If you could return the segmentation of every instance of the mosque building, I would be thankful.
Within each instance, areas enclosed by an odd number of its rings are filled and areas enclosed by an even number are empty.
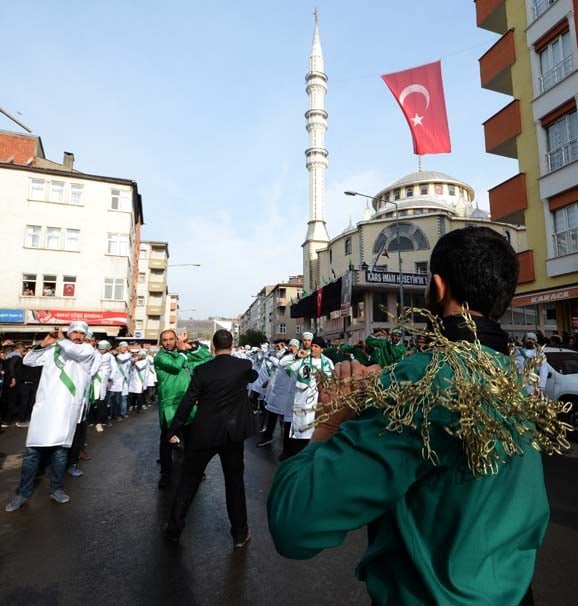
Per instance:
[[[327,233],[324,215],[325,173],[328,166],[328,153],[324,146],[328,115],[325,109],[325,95],[327,91],[327,76],[324,72],[317,14],[315,14],[313,43],[306,83],[309,105],[306,115],[309,146],[306,152],[306,164],[309,174],[310,215],[303,250],[304,295],[291,309],[291,318],[304,318],[305,327],[312,329],[334,342],[358,342],[378,328],[393,328],[400,306],[425,307],[424,294],[428,279],[428,261],[432,250],[439,238],[449,231],[473,225],[490,227],[507,238],[517,252],[527,250],[526,227],[492,220],[488,213],[477,206],[474,189],[465,182],[440,172],[420,170],[406,175],[375,194],[345,193],[366,198],[367,204],[363,220],[346,227],[341,234],[330,237]],[[543,325],[547,318],[538,318],[533,306],[511,308],[502,320],[503,327],[515,336],[532,329],[551,335],[556,326]]]

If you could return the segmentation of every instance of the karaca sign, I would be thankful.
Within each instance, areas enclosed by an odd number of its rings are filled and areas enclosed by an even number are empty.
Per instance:
[[[532,305],[542,303],[561,301],[578,297],[578,287],[574,287],[572,288],[555,290],[551,291],[545,291],[528,295],[520,295],[513,298],[512,305],[517,307],[527,305]]]
[[[67,324],[73,321],[81,320],[85,322],[89,325],[109,325],[123,326],[127,325],[128,318],[128,314],[123,312],[109,311],[89,311],[67,310],[27,310],[26,315],[26,322],[29,324]]]

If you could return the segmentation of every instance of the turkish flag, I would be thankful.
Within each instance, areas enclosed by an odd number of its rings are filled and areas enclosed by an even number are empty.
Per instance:
[[[414,147],[414,153],[418,155],[444,153],[451,153],[451,147],[441,72],[441,61],[435,62],[392,74],[382,75],[382,79],[391,91],[401,108],[411,130]]]

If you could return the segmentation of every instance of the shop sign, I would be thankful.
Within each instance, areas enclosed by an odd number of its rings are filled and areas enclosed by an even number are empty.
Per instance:
[[[21,309],[0,309],[0,323],[23,323],[25,318],[25,310]]]
[[[112,325],[119,326],[127,326],[128,313],[112,311],[93,311],[71,310],[51,310],[27,310],[26,315],[26,322],[29,324],[67,324],[73,321],[83,321],[92,326]]]
[[[376,268],[365,270],[365,280],[369,283],[385,284],[400,285],[400,272],[394,272],[382,271],[384,270],[376,266]],[[405,286],[421,286],[426,287],[428,283],[428,275],[424,273],[412,273],[404,272],[401,274],[402,278],[401,283]]]

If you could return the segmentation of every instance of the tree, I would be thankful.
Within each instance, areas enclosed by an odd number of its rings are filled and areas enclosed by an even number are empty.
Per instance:
[[[247,345],[259,347],[262,343],[267,342],[267,338],[263,332],[251,329],[249,329],[244,333],[240,334],[238,342],[239,346],[243,346]]]

